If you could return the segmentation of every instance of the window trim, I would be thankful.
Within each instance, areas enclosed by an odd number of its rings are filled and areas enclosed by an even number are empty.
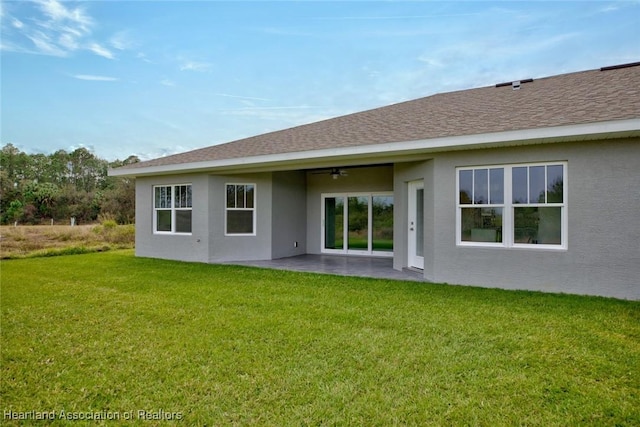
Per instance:
[[[456,221],[456,235],[458,245],[465,246],[505,247],[505,212],[507,208],[506,199],[506,168],[500,164],[496,166],[480,166],[465,168],[464,167],[456,168],[457,190],[457,195],[456,202],[457,206]],[[462,241],[462,229],[461,225],[462,211],[465,208],[473,208],[502,209],[502,242],[484,242]],[[465,204],[460,204],[460,170],[472,170],[472,183],[475,183],[475,170],[487,170],[487,199],[486,203],[475,203],[475,186],[472,185],[471,203]],[[491,169],[503,169],[503,199],[502,203],[491,203]]]
[[[250,182],[229,182],[225,183],[224,190],[224,236],[257,236],[257,184]],[[232,208],[228,207],[228,187],[229,185],[238,186],[253,186],[253,208],[240,208],[236,207]],[[228,233],[228,211],[250,211],[253,213],[252,218],[252,233]],[[246,195],[245,197],[245,205],[246,203]]]
[[[193,183],[181,183],[179,184],[157,184],[152,186],[153,225],[153,235],[173,235],[188,236],[193,234]],[[176,231],[176,211],[192,211],[191,226],[191,232],[184,232]],[[175,207],[176,187],[188,186],[191,187],[191,207]],[[156,207],[156,202],[155,198],[156,188],[161,187],[171,187],[171,206],[168,208],[160,208]],[[157,229],[158,225],[157,216],[158,218],[158,211],[171,211],[171,231],[161,231]]]
[[[568,245],[568,161],[549,161],[543,162],[500,164],[465,166],[455,167],[456,181],[456,246],[463,247],[505,248],[512,249],[567,251]],[[551,166],[563,166],[563,203],[535,203],[517,204],[513,202],[513,169],[520,167]],[[548,244],[516,243],[514,234],[515,216],[515,210],[519,207],[561,207],[561,223],[560,244]],[[504,172],[503,204],[466,204],[460,203],[460,171],[465,170],[489,169],[502,168]],[[502,242],[483,242],[463,241],[461,220],[462,214],[462,209],[473,207],[480,208],[503,207],[502,226]]]

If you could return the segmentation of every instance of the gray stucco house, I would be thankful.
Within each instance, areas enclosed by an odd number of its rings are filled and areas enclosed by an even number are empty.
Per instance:
[[[436,95],[130,165],[110,171],[111,175],[136,177],[136,254],[140,256],[211,263],[273,259],[308,254],[337,254],[347,256],[393,257],[393,269],[416,268],[428,281],[481,286],[587,294],[640,300],[640,62],[537,79],[531,79]]]

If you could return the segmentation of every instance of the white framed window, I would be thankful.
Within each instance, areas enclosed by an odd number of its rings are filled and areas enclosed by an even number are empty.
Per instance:
[[[225,235],[256,235],[256,217],[255,213],[256,199],[256,184],[234,183],[226,183],[226,190]]]
[[[159,234],[190,234],[192,231],[192,184],[178,184],[176,185],[158,185],[153,187],[154,201],[154,217],[153,221],[154,233]]]
[[[462,169],[458,171],[459,199],[458,197],[460,219],[458,225],[460,229],[460,241],[503,246],[503,220],[505,207],[504,188],[504,167],[492,167],[489,168]]]
[[[567,162],[551,162],[530,164],[471,167],[460,167],[456,169],[457,181],[457,201],[456,224],[457,244],[463,246],[510,247],[566,249],[567,245],[567,188],[566,184]]]

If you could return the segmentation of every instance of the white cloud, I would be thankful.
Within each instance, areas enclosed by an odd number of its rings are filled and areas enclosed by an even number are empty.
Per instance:
[[[36,2],[40,5],[41,10],[53,21],[69,21],[75,24],[85,32],[90,32],[89,28],[93,25],[93,19],[85,13],[84,9],[80,7],[73,9],[68,8],[60,2],[56,0],[40,0]]]
[[[165,86],[170,87],[174,87],[175,85],[176,84],[172,81],[168,79],[163,79],[160,83]]]
[[[61,46],[69,51],[73,51],[78,49],[79,48],[79,44],[78,43],[77,38],[67,33],[61,34],[58,40],[58,42]]]
[[[373,15],[351,16],[316,17],[317,20],[336,20],[340,21],[353,20],[391,20],[432,19],[438,19],[448,17],[462,17],[480,15],[480,13],[454,13],[450,14],[411,15],[397,15],[377,16]]]
[[[18,19],[16,18],[12,18],[12,24],[15,28],[20,29],[24,27],[24,23]]]
[[[97,55],[108,59],[113,59],[115,58],[112,52],[97,43],[91,43],[88,47],[88,49]]]
[[[480,57],[484,61],[490,59],[494,62],[502,60],[512,60],[517,57],[531,57],[536,54],[556,48],[580,36],[579,33],[574,32],[541,37],[534,39],[524,39],[510,43],[504,43],[498,38],[475,39],[461,42],[430,51],[418,57],[417,60],[432,67],[446,67],[452,69],[462,63],[467,63]]]
[[[237,98],[235,99],[247,100],[268,101],[270,101],[270,99],[256,97],[252,97],[236,95],[221,93],[215,93],[214,95],[222,97]]]
[[[285,123],[284,127],[297,125],[325,119],[334,115],[328,113],[326,107],[303,105],[297,106],[271,107],[247,107],[224,109],[219,110],[220,114],[226,116],[233,116],[252,117],[259,120],[278,120]]]
[[[88,51],[99,56],[110,59],[115,59],[115,54],[106,45],[119,50],[126,49],[129,45],[123,33],[117,33],[106,44],[92,39],[92,31],[96,24],[94,20],[87,11],[85,4],[79,6],[57,0],[36,0],[31,2],[23,2],[19,3],[27,19],[18,19],[3,10],[3,15],[7,15],[2,21],[3,42],[0,49],[15,52],[62,57],[67,57],[79,51]]]
[[[54,42],[51,39],[48,35],[39,31],[36,31],[32,33],[25,36],[30,39],[36,48],[38,52],[42,54],[54,56],[63,57],[67,55],[67,51],[61,48]]]
[[[608,5],[600,9],[600,12],[605,13],[613,12],[619,10],[619,6],[617,5]]]
[[[113,35],[109,40],[109,45],[115,49],[120,50],[126,50],[130,49],[134,47],[134,43],[130,37],[128,31],[120,31]]]
[[[189,71],[204,72],[210,69],[212,65],[208,63],[193,61],[183,61],[181,66],[180,64],[180,71]]]
[[[73,77],[80,80],[93,81],[116,81],[120,80],[118,78],[105,76],[93,75],[78,74],[71,77]]]
[[[154,63],[149,59],[147,57],[144,52],[138,52],[135,57],[147,63],[152,64]]]

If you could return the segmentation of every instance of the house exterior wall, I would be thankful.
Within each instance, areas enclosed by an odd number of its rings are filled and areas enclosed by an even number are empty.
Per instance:
[[[258,260],[271,259],[272,239],[272,173],[259,173],[255,174],[231,175],[209,175],[209,192],[210,196],[209,203],[209,262],[216,263],[241,260]],[[226,184],[256,184],[255,214],[256,218],[255,229],[255,235],[225,235]]]
[[[199,262],[208,262],[209,216],[209,181],[207,175],[197,174],[154,177],[137,177],[136,182],[136,235],[135,250],[137,256]],[[186,184],[191,182],[193,203],[192,214],[192,233],[171,235],[153,233],[153,217],[154,213],[153,200],[153,188],[156,185]]]
[[[360,167],[347,169],[348,176],[334,179],[327,173],[307,172],[307,218],[306,222],[307,232],[307,253],[318,254],[322,253],[321,242],[321,218],[322,206],[321,197],[323,193],[381,192],[393,191],[393,166],[379,166],[377,167]]]
[[[274,259],[305,254],[307,243],[307,209],[306,186],[306,173],[301,171],[292,171],[290,172],[274,172],[272,179],[272,207],[273,211],[271,228],[272,240],[271,257]]]
[[[394,191],[394,268],[401,269],[408,266],[407,213],[408,182],[416,180],[424,180],[424,278],[431,281],[465,285],[598,295],[640,300],[640,168],[640,138],[629,139],[562,143],[494,149],[461,151],[433,154],[430,159],[385,166],[348,168],[348,176],[334,179],[328,174],[299,171],[275,172],[235,175],[192,174],[150,177],[139,177],[136,181],[136,255],[150,257],[212,263],[232,261],[272,259],[308,253],[321,254],[321,197],[323,193],[345,193]],[[567,161],[566,195],[567,229],[567,249],[475,247],[459,246],[456,242],[456,167],[507,165]],[[153,233],[153,186],[191,183],[193,192],[192,233],[188,235],[159,235]],[[225,236],[225,199],[227,183],[256,183],[256,236]]]
[[[434,224],[431,241],[425,241],[425,247],[433,246],[431,268],[425,270],[425,277],[436,282],[506,288],[599,295],[635,299],[640,299],[640,199],[637,192],[640,187],[640,139],[628,139],[543,145],[504,149],[453,152],[435,156],[433,180],[425,179],[425,189],[429,184],[434,190],[433,204]],[[494,248],[464,247],[456,245],[456,167],[540,162],[567,161],[567,191],[568,239],[566,250],[548,250],[536,248]]]
[[[299,171],[236,175],[219,175],[199,174],[144,177],[136,179],[136,256],[212,263],[242,260],[263,260],[298,255],[306,253],[306,173]],[[157,185],[192,184],[192,234],[154,234],[153,229],[153,187]],[[255,236],[225,235],[226,183],[256,185],[256,223]],[[298,242],[297,248],[293,243]]]

